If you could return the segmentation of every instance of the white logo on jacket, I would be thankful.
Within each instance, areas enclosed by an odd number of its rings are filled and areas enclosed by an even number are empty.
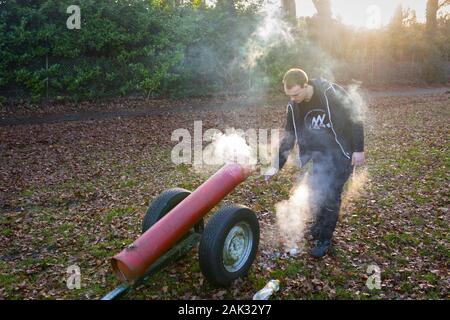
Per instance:
[[[306,114],[304,119],[305,123],[305,127],[314,132],[319,133],[317,132],[323,133],[325,129],[331,128],[331,125],[328,119],[327,115],[324,110],[320,109],[313,109]]]

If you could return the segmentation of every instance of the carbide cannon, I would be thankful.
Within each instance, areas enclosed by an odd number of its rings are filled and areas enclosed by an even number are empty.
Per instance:
[[[259,242],[259,223],[253,211],[243,206],[237,205],[228,205],[221,208],[211,217],[204,228],[203,223],[203,217],[237,186],[245,180],[251,173],[251,168],[235,163],[229,163],[224,166],[193,192],[180,188],[168,189],[157,196],[151,203],[145,215],[142,225],[142,235],[118,254],[113,257],[111,261],[113,270],[122,283],[121,285],[106,295],[103,299],[113,299],[126,293],[134,286],[185,254],[199,242],[199,262],[201,271],[207,280],[215,284],[226,286],[236,279],[246,274],[255,258]]]

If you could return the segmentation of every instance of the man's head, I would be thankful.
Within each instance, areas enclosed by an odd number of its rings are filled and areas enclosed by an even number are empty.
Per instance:
[[[293,101],[297,103],[301,103],[307,95],[308,81],[308,77],[306,73],[302,69],[296,68],[292,68],[285,73],[283,80],[284,88],[286,95],[290,96]]]

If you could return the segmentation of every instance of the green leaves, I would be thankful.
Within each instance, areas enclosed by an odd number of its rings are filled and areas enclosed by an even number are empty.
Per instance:
[[[44,97],[47,93],[41,81],[49,77],[49,99],[65,96],[75,100],[100,97],[135,94],[150,96],[177,94],[197,94],[217,88],[224,91],[232,82],[229,77],[243,73],[236,64],[232,73],[227,71],[235,56],[244,54],[239,51],[252,33],[254,23],[249,12],[238,17],[222,8],[199,8],[189,5],[174,8],[158,1],[129,1],[99,2],[88,0],[79,1],[81,12],[81,30],[68,30],[66,26],[66,3],[47,0],[31,6],[26,6],[17,1],[9,1],[2,5],[0,32],[0,69],[1,75],[0,88],[7,91],[11,88],[16,98],[32,96],[34,100]],[[47,61],[49,70],[43,74]]]

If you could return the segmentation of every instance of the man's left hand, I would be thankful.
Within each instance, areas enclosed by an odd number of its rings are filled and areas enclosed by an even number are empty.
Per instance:
[[[364,152],[354,152],[352,156],[352,160],[351,164],[355,166],[359,166],[364,164],[365,159],[365,155]]]

